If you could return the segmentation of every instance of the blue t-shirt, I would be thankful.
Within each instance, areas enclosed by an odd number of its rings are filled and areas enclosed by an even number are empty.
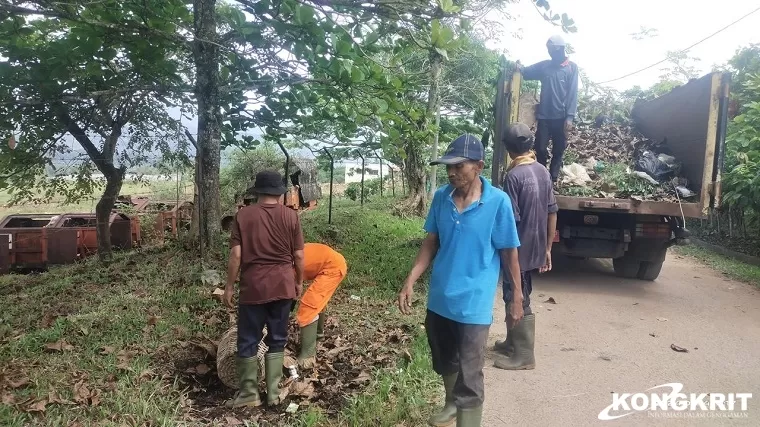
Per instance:
[[[499,250],[520,247],[513,211],[509,197],[504,191],[494,187],[484,178],[480,177],[483,185],[481,199],[459,213],[452,197],[455,188],[447,184],[436,191],[424,226],[425,232],[438,234],[439,248],[433,261],[432,274],[428,296],[428,309],[443,317],[462,323],[471,324],[490,325],[493,319],[492,312],[501,264]]]

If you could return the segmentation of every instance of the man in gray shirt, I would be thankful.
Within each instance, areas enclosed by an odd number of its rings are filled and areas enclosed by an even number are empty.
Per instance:
[[[579,75],[577,65],[568,59],[565,52],[565,43],[560,36],[552,36],[547,43],[547,48],[552,60],[546,60],[521,69],[523,78],[527,80],[540,80],[541,86],[540,101],[536,117],[537,121],[536,143],[537,161],[546,167],[548,155],[548,144],[551,137],[553,143],[551,163],[549,169],[552,182],[557,181],[562,164],[562,158],[566,147],[567,133],[571,128],[576,114],[578,101],[578,85]]]
[[[510,370],[535,369],[534,349],[535,331],[535,317],[530,307],[530,294],[532,290],[532,274],[537,270],[541,273],[551,270],[551,248],[555,233],[558,207],[552,189],[550,177],[545,167],[538,163],[532,149],[534,138],[528,126],[522,123],[515,123],[508,128],[503,141],[512,160],[508,167],[503,189],[510,197],[521,245],[518,249],[523,299],[524,318],[511,329],[508,328],[506,340],[495,343],[494,350],[506,356],[495,361],[494,367]],[[511,287],[505,279],[503,285],[504,302],[508,308],[512,298]]]

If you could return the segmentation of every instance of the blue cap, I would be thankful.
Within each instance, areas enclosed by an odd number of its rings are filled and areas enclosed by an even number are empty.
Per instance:
[[[448,147],[444,155],[438,159],[431,162],[430,165],[435,165],[439,164],[450,165],[458,164],[469,160],[480,161],[484,160],[484,148],[482,142],[475,136],[471,134],[463,134],[455,139]]]

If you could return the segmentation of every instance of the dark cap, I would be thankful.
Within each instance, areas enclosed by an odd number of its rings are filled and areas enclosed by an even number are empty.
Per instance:
[[[269,170],[257,173],[254,186],[250,189],[252,192],[257,194],[272,195],[278,196],[286,193],[287,189],[283,183],[282,175],[278,172]]]
[[[509,125],[503,138],[503,143],[507,144],[512,142],[519,143],[533,139],[533,134],[530,129],[526,124],[519,122]]]
[[[439,164],[450,165],[458,164],[469,160],[480,161],[484,160],[484,148],[482,143],[476,136],[469,134],[463,134],[455,139],[448,147],[444,155],[438,159],[431,162],[431,166]]]

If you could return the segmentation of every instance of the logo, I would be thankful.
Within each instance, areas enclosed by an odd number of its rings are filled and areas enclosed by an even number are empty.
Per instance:
[[[645,393],[612,393],[612,403],[600,412],[598,416],[598,420],[609,421],[625,417],[638,412],[647,412],[650,417],[694,418],[705,417],[731,417],[736,418],[747,417],[748,400],[752,398],[752,393],[693,393],[687,394],[681,392],[684,388],[682,383],[668,383],[647,389]],[[670,389],[670,392],[651,392],[660,389]]]

